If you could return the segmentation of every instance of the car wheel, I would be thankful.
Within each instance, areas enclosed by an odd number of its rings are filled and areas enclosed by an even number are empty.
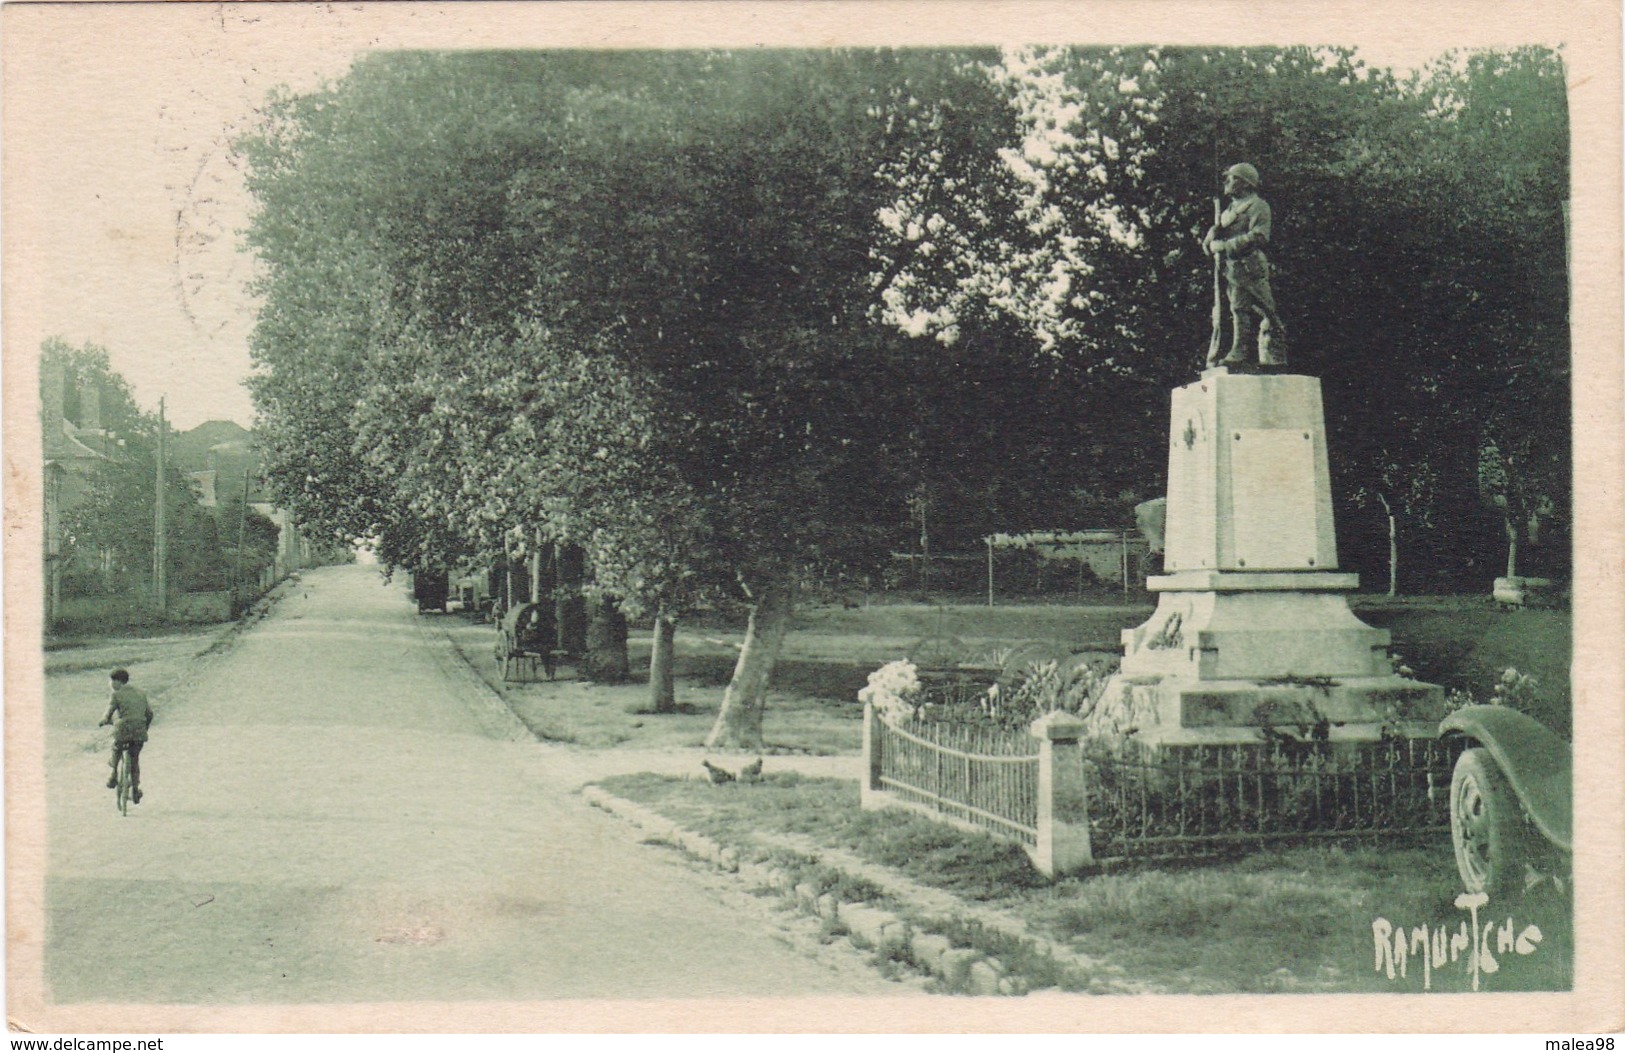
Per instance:
[[[1522,812],[1513,790],[1488,750],[1478,747],[1465,750],[1454,767],[1450,795],[1451,832],[1459,874],[1467,892],[1484,892],[1495,898],[1522,893],[1529,859]]]

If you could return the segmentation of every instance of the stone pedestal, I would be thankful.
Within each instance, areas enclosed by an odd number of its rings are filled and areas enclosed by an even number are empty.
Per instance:
[[[1146,623],[1123,633],[1124,660],[1097,713],[1096,730],[1132,730],[1146,742],[1166,744],[1256,741],[1263,726],[1360,742],[1390,733],[1431,737],[1445,713],[1441,689],[1396,676],[1388,657],[1389,633],[1364,625],[1348,607],[1347,594],[1357,588],[1357,575],[1338,572],[1322,404],[1318,378],[1297,375],[1241,376],[1217,368],[1172,394],[1164,575],[1150,578],[1149,588],[1160,595],[1157,609]]]

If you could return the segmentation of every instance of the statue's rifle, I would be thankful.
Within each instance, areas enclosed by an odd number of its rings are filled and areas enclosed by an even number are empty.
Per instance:
[[[1211,367],[1219,360],[1222,340],[1222,305],[1220,284],[1221,256],[1218,252],[1213,252],[1213,305],[1211,319],[1211,336],[1206,362]],[[1214,225],[1217,229],[1221,216],[1221,201],[1217,197],[1213,199],[1214,205]]]

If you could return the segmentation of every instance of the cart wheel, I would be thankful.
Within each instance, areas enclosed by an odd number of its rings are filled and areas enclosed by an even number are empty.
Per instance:
[[[997,682],[1005,690],[1023,681],[1034,666],[1053,660],[1059,667],[1071,657],[1064,644],[1036,641],[1026,641],[1011,648],[1003,657]]]
[[[962,640],[953,636],[932,636],[915,642],[908,650],[908,657],[917,667],[928,668],[948,668],[959,665],[965,655],[966,649]]]
[[[1494,898],[1523,892],[1528,851],[1521,810],[1513,791],[1489,751],[1483,748],[1470,748],[1461,755],[1454,768],[1450,794],[1451,832],[1459,874],[1467,892],[1485,892]]]

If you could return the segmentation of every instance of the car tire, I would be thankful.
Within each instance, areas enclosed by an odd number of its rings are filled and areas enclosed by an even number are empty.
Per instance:
[[[1497,899],[1522,894],[1530,855],[1526,829],[1518,799],[1489,750],[1477,746],[1463,752],[1453,770],[1450,793],[1451,833],[1459,875],[1467,892],[1483,892]]]

